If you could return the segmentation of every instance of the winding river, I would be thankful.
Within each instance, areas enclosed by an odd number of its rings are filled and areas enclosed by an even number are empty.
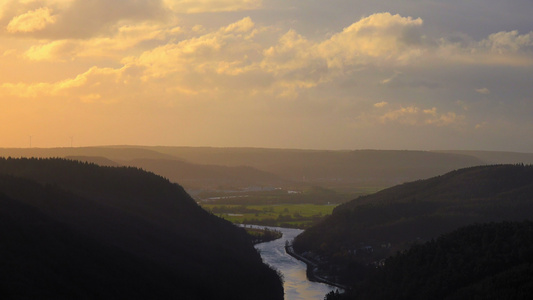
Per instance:
[[[264,262],[280,272],[283,276],[284,282],[285,300],[322,300],[327,293],[338,288],[332,286],[307,280],[306,273],[306,264],[285,253],[285,243],[288,239],[290,241],[303,230],[286,228],[268,227],[268,228],[277,230],[283,232],[283,237],[277,240],[271,242],[263,243],[256,245],[256,249],[258,249]],[[259,228],[264,228],[264,226],[256,226]]]

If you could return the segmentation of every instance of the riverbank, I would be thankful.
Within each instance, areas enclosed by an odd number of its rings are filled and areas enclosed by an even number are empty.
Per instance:
[[[347,286],[337,283],[316,274],[315,270],[318,266],[318,264],[296,253],[290,243],[286,243],[285,248],[286,253],[296,259],[301,261],[305,263],[307,267],[306,272],[307,277],[310,281],[323,283],[332,286],[346,290],[350,289]]]

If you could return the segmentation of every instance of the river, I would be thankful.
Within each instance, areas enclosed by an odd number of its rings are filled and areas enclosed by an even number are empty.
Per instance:
[[[285,300],[323,300],[325,295],[331,291],[338,289],[332,286],[307,280],[306,273],[306,264],[300,261],[287,254],[285,250],[285,243],[287,240],[291,241],[303,230],[286,228],[268,227],[267,228],[278,230],[283,233],[283,237],[277,240],[270,242],[258,244],[255,246],[260,252],[264,262],[280,272],[283,276],[284,282]],[[264,226],[255,226],[253,227],[264,228]]]

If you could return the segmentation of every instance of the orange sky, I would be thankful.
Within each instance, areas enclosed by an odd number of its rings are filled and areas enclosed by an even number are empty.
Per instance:
[[[2,0],[0,6],[0,147],[29,147],[30,139],[33,147],[81,146],[121,144],[212,146],[239,146],[328,149],[476,149],[533,152],[533,74],[533,5],[524,0],[501,3],[494,0],[457,1],[401,0],[392,4],[387,1],[334,1],[200,0],[113,0]]]

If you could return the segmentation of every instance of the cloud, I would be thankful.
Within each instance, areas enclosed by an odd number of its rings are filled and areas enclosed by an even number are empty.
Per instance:
[[[490,94],[490,90],[487,88],[481,88],[474,90],[478,93],[486,95]]]
[[[180,13],[191,13],[220,12],[239,11],[257,9],[262,6],[262,0],[163,0],[164,5],[175,12]]]
[[[61,40],[55,41],[45,44],[31,46],[25,53],[26,57],[34,61],[48,60],[49,61],[63,61],[70,57],[73,57],[76,52],[78,48],[75,42],[71,42],[66,40]]]
[[[516,30],[508,32],[504,32],[504,31],[492,34],[486,39],[480,42],[481,47],[486,48],[493,52],[500,54],[509,53],[514,53],[522,51],[533,51],[533,32],[526,34],[520,35]]]
[[[40,82],[42,83],[4,83],[0,85],[0,95],[23,98],[36,98],[49,96],[58,97],[68,97],[91,98],[94,100],[95,91],[99,90],[107,94],[114,89],[110,85],[121,86],[123,81],[119,80],[122,77],[123,69],[117,69],[92,67],[87,71],[73,78],[50,83]]]
[[[483,122],[475,125],[475,129],[478,130],[486,128],[488,125],[488,123],[487,122]]]
[[[130,66],[134,66],[143,69],[142,79],[146,81],[155,80],[163,80],[174,81],[178,85],[188,84],[187,90],[206,91],[204,90],[218,91],[235,88],[235,85],[250,89],[263,84],[259,82],[252,82],[253,74],[259,70],[258,64],[262,47],[256,42],[254,37],[259,31],[250,18],[244,18],[236,22],[220,28],[216,31],[175,42],[171,42],[144,52],[138,56],[132,56],[124,59],[123,63]],[[246,73],[248,74],[249,78],[238,77]],[[249,86],[243,84],[248,82]]]
[[[57,20],[57,17],[52,15],[52,10],[49,8],[39,8],[39,9],[31,11],[15,17],[11,20],[7,26],[7,31],[11,33],[15,33],[20,32],[25,33],[43,30],[45,28],[50,24],[54,24]]]
[[[433,81],[423,78],[419,78],[413,75],[407,76],[399,72],[395,72],[394,75],[381,81],[380,80],[380,85],[395,88],[417,88],[436,89],[442,85],[437,82]]]
[[[100,59],[106,57],[112,57],[121,60],[124,56],[125,52],[130,51],[145,42],[163,42],[171,37],[175,37],[181,34],[181,28],[177,26],[163,26],[160,24],[149,22],[140,22],[134,25],[124,25],[118,28],[115,34],[109,37],[96,37],[88,39],[68,39],[54,40],[50,42],[44,42],[40,44],[31,46],[25,53],[26,57],[32,60],[39,61],[66,61],[89,57]]]
[[[396,122],[413,125],[416,125],[417,121],[414,117],[418,116],[420,109],[417,107],[411,106],[409,107],[403,107],[396,110],[390,111],[379,117],[379,120],[381,123]]]
[[[318,50],[321,56],[327,59],[329,66],[338,67],[374,61],[373,58],[395,62],[408,61],[414,56],[419,56],[420,50],[418,47],[421,37],[417,30],[423,23],[422,19],[418,18],[404,17],[387,13],[377,13],[364,18],[346,28],[341,32],[333,35],[330,39],[325,41],[318,46]]]
[[[112,26],[113,30],[104,35],[81,39],[66,38],[37,41],[25,50],[25,57],[33,61],[69,62],[84,59],[111,60],[115,67],[122,66],[139,70],[140,78],[145,82],[158,80],[174,83],[171,90],[191,93],[230,91],[236,88],[251,93],[261,93],[283,97],[296,98],[306,91],[340,81],[365,83],[367,91],[372,89],[369,85],[395,87],[406,89],[427,89],[444,88],[443,80],[432,76],[438,73],[429,71],[442,62],[446,62],[446,66],[440,69],[454,73],[457,68],[462,68],[465,56],[475,64],[479,57],[503,55],[481,42],[455,43],[445,40],[435,43],[430,42],[431,38],[422,34],[421,28],[424,23],[422,19],[384,13],[378,13],[362,18],[339,32],[319,39],[309,39],[294,30],[289,30],[278,36],[280,28],[257,26],[249,16],[215,30],[198,25],[185,29],[179,26],[175,19],[167,19],[163,22],[150,21],[124,21],[137,15],[142,8],[150,4],[147,0],[128,2],[120,13],[115,10],[103,20],[123,20]],[[528,37],[513,33],[490,36],[487,40],[528,45]],[[91,9],[79,0],[72,0],[66,11],[72,12],[84,7],[96,13],[104,7],[102,0],[95,0]],[[152,3],[151,13],[157,11]]]
[[[380,82],[381,84],[386,85],[390,83],[398,77],[401,73],[397,72],[396,72],[390,77],[385,79]]]
[[[277,78],[277,83],[274,89],[278,90],[279,96],[293,98],[298,95],[300,90],[308,89],[317,86],[319,83],[329,81],[329,72],[326,60],[316,54],[316,44],[308,40],[291,29],[290,31],[280,37],[277,44],[263,51],[263,58],[260,64],[261,70],[273,75]]]
[[[441,127],[441,126],[458,125],[465,119],[465,116],[454,113],[455,112],[439,113],[435,107],[428,109],[424,109],[414,106],[410,106],[406,107],[401,107],[397,109],[388,111],[384,114],[377,117],[378,121],[383,124],[391,123],[395,123],[414,126],[433,125]]]
[[[462,115],[458,115],[454,112],[449,112],[442,114],[438,114],[436,110],[436,108],[434,108],[430,110],[424,110],[424,114],[428,114],[430,117],[425,120],[425,123],[431,125],[442,126],[457,125],[461,123],[462,123],[466,116]]]
[[[99,95],[98,99],[115,98],[122,93],[121,98],[129,96],[135,85],[142,86],[147,90],[157,89],[171,99],[177,94],[192,96],[202,94],[212,95],[226,91],[233,92],[240,89],[254,93],[255,89],[271,82],[271,78],[262,73],[259,66],[261,47],[254,42],[254,35],[259,31],[249,17],[220,28],[216,31],[177,42],[168,41],[168,36],[181,32],[175,28],[156,30],[147,25],[130,26],[122,28],[119,35],[114,39],[98,38],[83,40],[59,40],[31,47],[24,53],[27,58],[38,61],[54,61],[66,63],[71,59],[89,57],[101,58],[105,56],[120,57],[122,67],[112,68],[94,67],[74,78],[52,83],[27,84],[21,83],[15,84],[7,83],[0,86],[6,94],[24,97],[37,97],[41,95],[61,96],[67,92],[79,95],[90,102],[95,100],[94,95]],[[147,40],[160,40],[166,43],[138,54],[122,58],[119,54]],[[89,83],[97,79],[97,83]]]
[[[464,38],[458,41],[446,39],[439,39],[438,46],[433,52],[434,59],[447,63],[475,65],[512,66],[529,66],[533,65],[533,32],[519,35],[518,31],[511,31],[507,32],[503,31],[489,35],[487,38],[477,41],[468,38]]]
[[[262,69],[275,75],[281,82],[278,86],[282,89],[290,90],[291,97],[297,95],[299,90],[312,88],[324,83],[330,82],[353,72],[356,67],[370,65],[402,65],[421,55],[423,48],[421,40],[422,36],[417,30],[424,22],[419,18],[415,19],[387,13],[378,13],[365,17],[326,39],[315,41],[310,40],[291,29],[280,37],[277,44],[263,51],[264,58],[260,65]]]
[[[102,0],[31,0],[27,1],[9,1],[4,8],[4,18],[8,17],[12,18],[6,30],[12,35],[21,34],[29,35],[42,39],[52,39],[87,38],[112,34],[126,22],[134,22],[155,21],[163,23],[170,17],[170,11],[163,6],[161,1],[147,0],[116,0],[112,1]]]
[[[375,102],[374,107],[378,108],[382,108],[386,106],[387,106],[388,102],[383,101],[381,102],[376,103]]]

